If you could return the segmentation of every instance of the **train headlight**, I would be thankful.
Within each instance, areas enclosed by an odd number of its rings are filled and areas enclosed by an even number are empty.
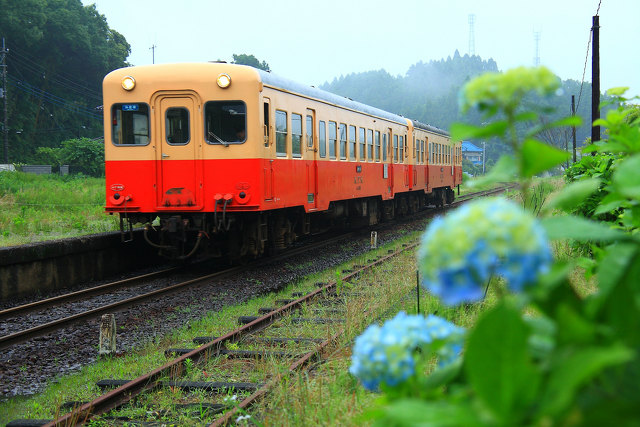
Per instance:
[[[121,84],[124,90],[130,91],[134,89],[136,83],[134,78],[131,76],[126,76],[122,79]]]
[[[217,81],[217,83],[219,87],[224,89],[225,88],[229,87],[231,83],[231,78],[228,74],[224,73],[222,73],[218,76]]]

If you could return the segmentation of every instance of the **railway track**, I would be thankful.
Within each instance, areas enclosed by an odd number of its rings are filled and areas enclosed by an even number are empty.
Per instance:
[[[133,380],[105,380],[100,382],[101,386],[115,388],[90,402],[84,402],[67,414],[45,425],[52,426],[73,425],[101,415],[130,402],[147,392],[154,391],[164,388],[179,388],[185,390],[203,390],[224,395],[231,391],[238,394],[243,394],[243,398],[233,405],[218,404],[210,409],[222,412],[211,425],[216,426],[226,425],[250,406],[265,396],[285,376],[302,369],[322,356],[344,333],[345,317],[316,318],[300,317],[300,313],[320,312],[333,315],[347,311],[345,303],[354,292],[340,294],[339,284],[351,281],[367,271],[386,262],[406,250],[415,250],[416,243],[374,260],[367,265],[355,266],[353,270],[336,281],[331,281],[302,296],[297,295],[291,300],[278,301],[281,305],[276,308],[262,308],[263,315],[239,317],[238,322],[243,325],[219,337],[195,337],[194,341],[199,347],[191,349],[168,349],[164,354],[180,354],[162,366]],[[270,358],[286,358],[286,372],[280,372],[260,382],[189,381],[182,378],[186,365],[207,366],[207,370],[214,370],[208,363],[226,364],[229,359],[252,360]],[[285,323],[314,323],[321,326],[319,335],[325,338],[301,336],[273,337],[269,336],[275,325]],[[278,345],[289,342],[313,344],[311,349],[299,352],[273,351],[273,344]],[[245,346],[250,341],[263,346],[259,349],[245,350],[229,350],[236,342]]]
[[[172,369],[176,370],[188,360],[197,361],[209,359],[214,355],[229,357],[235,354],[224,347],[229,344],[242,341],[246,335],[267,328],[272,321],[282,318],[286,313],[291,313],[321,295],[330,294],[336,285],[334,281],[306,296],[297,298],[276,309],[264,310],[267,314],[249,320],[248,324],[221,337],[208,341],[199,348],[188,352],[150,373],[151,377],[144,376],[132,381],[128,381],[95,401],[82,406],[69,414],[67,418],[55,421],[52,425],[63,425],[91,416],[103,413],[128,401],[110,396],[122,393],[134,396],[147,390],[166,385],[191,387],[190,383],[166,383],[166,379],[161,381]],[[234,273],[237,267],[194,279],[136,297],[88,312],[84,316],[95,317],[102,313],[115,311],[120,307],[129,306],[144,299],[152,299],[160,292],[172,292],[183,286],[195,285],[202,281],[219,279]],[[334,340],[328,337],[313,349],[300,355],[299,360],[291,362],[290,367],[294,370],[304,367],[306,363],[321,355],[325,348],[329,347]],[[9,346],[12,339],[14,343],[27,340],[30,334],[46,334],[47,328],[54,328],[54,325],[43,325],[35,330],[3,341],[0,337],[0,349]],[[253,399],[234,407],[236,412],[267,393],[270,382],[266,381],[252,393]],[[473,198],[505,191],[505,187],[497,189],[469,194],[458,200],[452,207]],[[51,301],[41,302],[42,306],[50,306],[61,301],[69,301],[82,296],[71,294],[67,296],[56,297]],[[283,260],[298,253],[315,249],[304,247],[282,255]],[[340,280],[347,281],[367,269],[362,266]],[[320,243],[324,245],[330,245],[336,240],[343,240],[345,235]],[[235,415],[233,411],[221,418],[228,420]],[[32,311],[37,305],[30,305],[22,309]],[[72,315],[67,321],[71,323],[79,320]],[[23,310],[17,307],[12,309],[14,314]],[[173,268],[153,274],[169,273]],[[107,288],[102,286],[95,289],[102,292]],[[251,354],[244,354],[255,358],[257,349]],[[376,265],[383,261],[376,260],[372,265]],[[434,210],[433,215],[438,214],[441,210]],[[3,315],[0,311],[0,317],[12,314]],[[113,286],[126,286],[122,284]]]
[[[233,267],[202,276],[131,296],[109,304],[100,304],[96,307],[61,317],[51,321],[8,333],[0,337],[0,351],[9,347],[69,326],[81,321],[95,318],[103,314],[112,313],[168,293],[176,292],[188,286],[193,286],[209,280],[218,280],[240,271],[242,267]],[[69,304],[113,292],[119,289],[130,287],[145,281],[163,277],[179,271],[181,267],[172,267],[158,271],[108,283],[101,285],[11,308],[0,311],[0,322],[9,322],[15,325],[20,324],[28,316],[35,312],[57,307],[66,306],[65,311],[69,311],[73,309]],[[283,259],[307,251],[336,242],[350,235],[346,234],[327,240],[316,243],[317,246],[309,246],[290,250],[278,257]],[[456,200],[450,207],[454,207],[473,198],[489,195],[504,191],[504,186],[500,188],[471,193]]]

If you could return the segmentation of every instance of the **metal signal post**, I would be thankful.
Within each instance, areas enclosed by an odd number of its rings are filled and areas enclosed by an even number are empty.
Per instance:
[[[8,51],[5,46],[5,40],[3,37],[2,41],[1,60],[2,73],[3,79],[3,86],[1,94],[3,99],[4,107],[3,135],[4,141],[4,163],[7,164],[9,163],[8,147],[8,110],[7,103],[8,105],[7,96],[7,74],[6,55]]]

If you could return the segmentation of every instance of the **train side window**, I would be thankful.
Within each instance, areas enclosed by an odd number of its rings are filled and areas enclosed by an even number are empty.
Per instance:
[[[247,128],[246,123],[246,104],[242,101],[210,101],[205,104],[205,132],[207,144],[240,144],[246,141],[246,132]]]
[[[399,136],[399,153],[398,162],[400,163],[404,163],[404,138],[403,136]]]
[[[307,115],[306,118],[306,131],[307,145],[309,149],[313,148],[313,118],[311,115]]]
[[[359,128],[359,135],[360,155],[360,159],[363,160],[366,158],[366,154],[365,135],[366,130],[363,128]]]
[[[264,120],[264,146],[267,147],[269,146],[270,138],[270,111],[269,104],[268,102],[264,102],[264,110],[263,114]]]
[[[373,161],[373,130],[369,129],[367,131],[367,144],[368,148],[367,153],[367,158],[369,161]]]
[[[301,157],[302,133],[302,115],[293,113],[291,115],[291,122],[292,144],[292,157]]]
[[[387,161],[388,148],[388,144],[387,133],[385,133],[383,134],[382,153],[382,161],[385,162]]]
[[[286,143],[288,131],[287,122],[287,112],[278,110],[276,110],[276,154],[279,156],[287,156]]]
[[[330,159],[336,159],[336,154],[337,134],[337,123],[335,122],[329,121],[329,155]]]
[[[417,152],[416,139],[414,135],[413,137],[413,146],[412,148],[413,158],[416,158]],[[419,144],[419,140],[417,140],[418,142]]]
[[[380,161],[380,131],[375,131],[375,161],[378,162]]]
[[[349,156],[350,160],[356,160],[356,127],[352,125],[350,125],[348,130],[349,144]]]
[[[340,145],[340,159],[345,160],[346,160],[347,156],[346,151],[347,147],[347,125],[342,123],[339,125]]]
[[[319,121],[319,154],[321,158],[325,158],[326,156],[326,125],[325,121]]]
[[[190,139],[189,111],[185,108],[179,107],[174,107],[166,109],[165,120],[165,136],[168,143],[172,145],[185,145],[189,143]]]
[[[140,103],[138,104],[114,104],[112,107],[112,142],[116,145],[145,145],[149,144],[149,108],[147,104]]]
[[[398,135],[393,135],[393,145],[392,158],[392,162],[397,163],[398,159]]]
[[[422,140],[421,143],[421,163],[424,164],[425,162],[425,149],[426,145],[425,140]]]

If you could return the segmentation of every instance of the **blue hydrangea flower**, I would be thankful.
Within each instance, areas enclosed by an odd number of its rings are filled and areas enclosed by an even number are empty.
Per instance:
[[[352,353],[352,364],[349,371],[361,381],[365,388],[372,391],[377,391],[382,383],[392,387],[405,381],[415,373],[417,349],[427,350],[429,344],[437,344],[437,352],[441,366],[452,362],[460,355],[464,330],[437,316],[430,315],[426,318],[418,315],[408,315],[401,311],[396,317],[385,322],[382,326],[372,325],[367,328],[362,335],[356,338]]]
[[[493,273],[499,275],[505,279],[510,289],[520,292],[526,285],[534,283],[540,273],[547,272],[552,260],[551,251],[544,231],[535,218],[516,204],[503,198],[491,198],[465,204],[444,218],[436,218],[428,227],[422,238],[422,243],[418,253],[418,262],[423,278],[422,285],[448,305],[455,305],[465,302],[473,302],[482,299],[484,287]]]

